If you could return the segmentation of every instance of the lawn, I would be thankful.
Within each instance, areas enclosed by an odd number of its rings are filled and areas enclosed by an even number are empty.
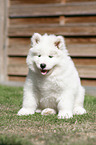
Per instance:
[[[1,108],[0,115],[0,145],[95,145],[96,141],[96,127],[95,129],[96,122],[95,117],[96,119],[96,113],[95,115],[96,107],[96,98],[92,96],[87,96],[86,95],[84,104],[86,111],[87,109],[87,114],[80,116],[75,115],[72,119],[65,120],[61,119],[62,120],[57,119],[57,115],[51,116],[53,115],[45,116],[41,116],[40,114],[36,113],[34,115],[24,116],[18,116],[16,115],[22,104],[23,88],[21,87],[16,87],[0,86],[0,110]]]

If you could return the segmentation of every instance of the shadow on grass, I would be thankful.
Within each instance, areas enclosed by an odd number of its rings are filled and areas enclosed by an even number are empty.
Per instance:
[[[27,140],[27,141],[24,139],[20,137],[16,136],[12,135],[14,136],[1,135],[0,138],[0,145],[34,145],[32,143]]]

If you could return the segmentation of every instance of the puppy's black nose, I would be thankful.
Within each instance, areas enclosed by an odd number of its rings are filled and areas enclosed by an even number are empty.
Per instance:
[[[42,63],[41,65],[40,63],[40,66],[43,70],[46,66],[46,64]]]

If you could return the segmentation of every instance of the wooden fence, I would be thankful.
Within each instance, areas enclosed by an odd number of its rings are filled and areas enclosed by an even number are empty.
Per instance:
[[[96,86],[96,1],[90,0],[47,0],[49,1],[43,0],[9,0],[9,10],[8,17],[9,21],[8,32],[8,43],[7,54],[8,58],[7,73],[7,77],[9,81],[24,81],[28,70],[25,59],[27,54],[30,47],[30,38],[34,32],[37,32],[42,34],[46,33],[51,34],[61,35],[65,37],[66,42],[68,50],[76,66],[80,76],[83,85]]]

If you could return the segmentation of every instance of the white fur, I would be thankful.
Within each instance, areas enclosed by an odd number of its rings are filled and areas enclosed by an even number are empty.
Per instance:
[[[29,69],[24,88],[23,104],[22,108],[18,113],[18,115],[26,115],[33,114],[39,110],[40,111],[42,115],[55,114],[58,112],[58,118],[60,119],[69,118],[73,117],[73,114],[82,114],[86,113],[86,111],[83,107],[84,97],[85,92],[81,84],[78,73],[75,67],[73,62],[67,52],[64,40],[62,36],[48,35],[47,34],[43,35],[43,36],[37,33],[35,33],[31,39],[32,45],[32,47],[29,51],[29,53],[27,57],[27,62]],[[41,64],[46,64],[46,66],[43,70],[49,70],[49,72],[45,72],[41,73]]]

